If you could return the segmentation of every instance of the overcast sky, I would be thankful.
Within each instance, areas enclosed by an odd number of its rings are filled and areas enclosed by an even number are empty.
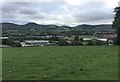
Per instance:
[[[118,4],[119,0],[3,0],[1,4],[0,4],[2,11],[2,17],[0,18],[2,21],[3,22],[10,22],[18,24],[24,24],[30,22],[34,22],[40,24],[48,24],[65,25],[69,25],[71,26],[81,24],[112,24],[113,18],[114,18],[114,14],[113,10]],[[32,2],[33,1],[35,2]]]

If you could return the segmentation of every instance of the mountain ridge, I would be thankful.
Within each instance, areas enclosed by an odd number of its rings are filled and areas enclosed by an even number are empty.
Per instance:
[[[111,31],[110,32],[115,30],[113,29],[111,24],[107,24],[95,25],[83,24],[72,27],[65,25],[59,26],[52,24],[45,25],[41,24],[38,24],[33,22],[29,22],[29,23],[22,25],[20,25],[12,23],[0,23],[2,26],[3,31],[5,28],[5,30],[18,29],[18,30],[22,28],[23,30],[27,30],[34,29],[44,31],[49,31],[54,32],[52,31],[57,32],[61,32],[76,31],[94,31],[98,32],[101,31],[99,32],[104,31],[109,31],[107,32]]]
[[[38,24],[33,22],[29,22],[25,24],[20,25],[20,24],[11,23],[7,22],[2,22],[4,23],[0,23],[1,24],[10,24],[22,26],[29,25],[34,25],[32,24],[37,25],[39,25],[42,26],[40,25],[44,26],[42,25],[47,26],[58,26],[60,25],[50,24]],[[81,24],[79,25],[73,26],[63,25],[59,26],[61,27],[66,26],[67,27],[71,27],[84,26],[95,26],[108,25],[113,25],[111,24],[99,24],[95,25],[89,24]]]

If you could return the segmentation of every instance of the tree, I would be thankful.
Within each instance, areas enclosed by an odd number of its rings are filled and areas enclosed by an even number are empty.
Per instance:
[[[6,45],[10,45],[10,46],[14,45],[14,40],[10,38],[6,41]]]
[[[120,45],[120,7],[116,7],[114,10],[115,14],[116,12],[113,23],[113,27],[115,28],[117,33],[117,37],[116,37],[118,41],[117,42],[118,45]]]
[[[113,23],[113,27],[117,28],[120,27],[120,7],[116,7],[114,10],[115,14],[116,12]]]
[[[78,46],[82,45],[82,43],[79,38],[79,36],[75,35],[77,36],[75,36],[73,41],[71,41],[71,45],[74,46]]]
[[[68,46],[69,44],[66,40],[62,39],[61,38],[58,42],[58,45],[61,46]]]
[[[79,41],[79,37],[77,36],[75,36],[74,39],[74,41]]]

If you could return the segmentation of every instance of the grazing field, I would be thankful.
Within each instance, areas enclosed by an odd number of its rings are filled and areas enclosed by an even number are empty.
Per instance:
[[[39,47],[19,48],[3,48],[3,55],[2,53],[3,59],[3,80],[117,80],[118,78],[118,47],[116,46],[67,46],[69,47],[62,46],[64,47],[56,46],[46,46],[44,47]]]

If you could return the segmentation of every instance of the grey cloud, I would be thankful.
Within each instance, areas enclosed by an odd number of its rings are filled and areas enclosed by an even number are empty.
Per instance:
[[[35,3],[33,2],[9,2],[7,3],[17,7],[28,7],[32,5],[32,3]]]
[[[6,14],[2,14],[2,18],[7,19],[13,19],[17,17],[15,14],[8,14],[10,15]]]
[[[44,16],[40,15],[32,15],[34,16],[28,15],[30,16],[25,16],[25,19],[32,20],[30,19],[34,20],[37,20],[46,19]]]
[[[114,19],[113,18],[114,15],[113,14],[108,12],[95,11],[91,11],[89,12],[85,12],[81,14],[76,15],[75,18],[79,21],[85,21],[83,22],[87,21],[85,22],[93,21],[106,20]]]
[[[102,22],[106,20],[111,21],[111,18],[112,20],[114,16],[113,11],[113,9],[111,9],[107,8],[107,7],[104,3],[100,2],[101,3],[97,2],[91,2],[84,4],[84,6],[82,5],[77,8],[77,10],[78,12],[74,14],[73,15],[74,19],[75,17],[76,22],[97,22],[95,23],[99,22]]]
[[[38,14],[38,12],[34,10],[28,9],[23,9],[25,10],[21,10],[20,13],[21,14],[29,15],[33,15]]]
[[[25,8],[29,8],[32,7],[32,3],[30,1],[29,3],[25,2],[8,2],[4,4],[3,3],[2,10],[5,14],[6,13],[18,11]]]
[[[29,21],[36,21],[36,23],[41,23],[41,21],[46,22],[46,23],[51,21],[52,24],[52,21],[56,21],[58,23],[70,23],[68,24],[75,23],[80,23],[87,22],[85,23],[91,22],[89,23],[96,22],[102,22],[107,21],[105,20],[112,21],[110,20],[114,18],[113,9],[108,8],[103,2],[90,2],[84,3],[80,5],[74,6],[76,5],[70,5],[63,2],[48,2],[44,3],[28,2],[13,2],[9,3],[5,3],[2,7],[3,16],[1,17],[5,20],[6,19],[16,20]],[[60,17],[62,18],[57,18]]]
[[[3,17],[2,15],[3,19],[5,18],[9,18],[14,19],[12,18],[16,19],[19,18],[24,15],[30,15],[35,14],[38,12],[33,9],[35,8],[30,8],[32,3],[28,3],[24,2],[25,3],[21,2],[7,2],[9,3],[5,3],[2,7],[2,13]]]
[[[9,3],[10,4],[7,3],[3,5],[2,8],[2,13],[13,13],[11,12],[15,13],[13,12],[17,11],[18,8],[15,6]]]

